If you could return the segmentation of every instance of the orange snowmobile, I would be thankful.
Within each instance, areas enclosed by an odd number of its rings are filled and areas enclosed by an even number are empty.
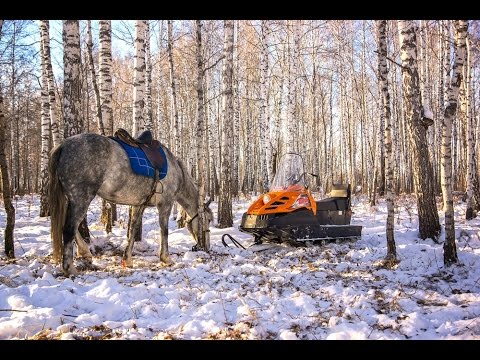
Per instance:
[[[351,192],[350,185],[340,184],[334,185],[329,198],[316,201],[312,196],[305,179],[306,175],[314,175],[305,172],[302,157],[295,153],[287,153],[282,158],[280,162],[269,192],[262,195],[255,201],[243,215],[239,230],[255,236],[255,243],[261,243],[265,241],[303,243],[307,241],[330,240],[341,238],[357,238],[361,236],[362,226],[350,225],[352,212],[351,207]]]

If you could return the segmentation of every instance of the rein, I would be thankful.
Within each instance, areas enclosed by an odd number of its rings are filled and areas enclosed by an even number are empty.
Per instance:
[[[188,220],[187,219],[186,223],[189,224],[197,217],[198,217],[198,213],[192,217]]]

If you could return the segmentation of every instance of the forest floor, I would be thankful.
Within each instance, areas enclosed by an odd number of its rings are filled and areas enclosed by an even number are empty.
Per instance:
[[[251,237],[238,231],[239,219],[253,199],[244,199],[234,202],[234,227],[225,229],[211,228],[211,249],[209,253],[191,251],[193,242],[186,229],[177,229],[175,221],[170,221],[169,249],[174,266],[163,266],[157,258],[159,231],[156,209],[147,209],[144,216],[143,241],[135,243],[133,268],[122,268],[121,256],[126,243],[127,206],[118,206],[119,221],[112,234],[106,235],[100,225],[100,202],[97,197],[90,207],[88,217],[95,253],[92,266],[85,266],[80,259],[75,261],[77,267],[85,269],[77,277],[65,278],[57,265],[52,262],[49,218],[38,218],[39,202],[37,196],[25,196],[14,201],[16,209],[15,245],[16,260],[7,260],[4,255],[3,237],[6,216],[2,206],[0,212],[0,339],[480,339],[480,218],[464,221],[465,204],[457,201],[455,209],[457,247],[460,264],[449,268],[443,266],[443,237],[438,243],[418,238],[416,207],[412,197],[397,198],[395,221],[395,236],[399,263],[391,267],[384,266],[382,261],[386,253],[385,221],[386,205],[382,198],[377,206],[371,207],[364,197],[353,198],[353,224],[363,225],[362,237],[359,241],[300,247],[279,245],[242,249],[222,246],[221,235],[229,232],[247,246],[253,243]],[[216,203],[211,205],[216,215]]]

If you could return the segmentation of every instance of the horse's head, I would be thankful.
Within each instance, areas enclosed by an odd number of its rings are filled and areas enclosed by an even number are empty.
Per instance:
[[[213,213],[209,206],[212,200],[210,198],[203,206],[203,219],[201,219],[198,213],[192,217],[187,220],[186,225],[188,230],[194,239],[196,243],[193,250],[200,249],[207,251],[210,247],[210,232],[209,228],[210,224],[213,220]],[[202,232],[204,236],[200,236]],[[200,239],[204,239],[204,243],[202,245],[203,240]]]

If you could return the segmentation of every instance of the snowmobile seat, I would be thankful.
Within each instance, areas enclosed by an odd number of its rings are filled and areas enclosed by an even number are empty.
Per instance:
[[[333,184],[330,194],[331,197],[317,201],[317,211],[339,211],[348,210],[350,207],[350,203],[351,189],[350,184]]]
[[[333,184],[332,187],[330,194],[331,197],[339,197],[350,198],[351,194],[351,188],[350,184]]]
[[[328,198],[317,201],[316,200],[317,207],[317,211],[340,211],[347,210],[349,207],[349,199],[347,198],[336,197],[334,198]]]

